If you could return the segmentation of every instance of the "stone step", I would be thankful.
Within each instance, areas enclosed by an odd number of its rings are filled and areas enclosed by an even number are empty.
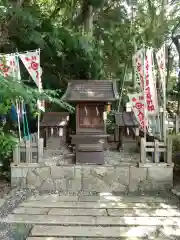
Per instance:
[[[117,196],[109,195],[105,195],[103,196],[79,196],[78,200],[84,202],[95,202],[100,201],[118,202],[131,203],[129,202],[136,203],[153,203],[151,202],[159,203],[163,203],[170,202],[169,199],[164,199],[160,197],[140,196]]]
[[[107,237],[114,237],[118,238],[123,237],[128,239],[128,237],[148,237],[148,235],[150,240],[152,236],[156,237],[153,239],[156,239],[163,236],[168,237],[175,237],[180,236],[180,228],[175,228],[175,226],[161,226],[163,227],[155,226],[149,226],[127,227],[116,227],[84,226],[63,226],[55,225],[57,226],[51,225],[36,225],[32,228],[31,235],[32,236],[36,237],[34,236],[42,237],[40,236],[53,237]]]
[[[106,215],[107,217],[107,213],[106,209],[91,209],[73,208],[37,208],[35,207],[31,208],[23,207],[19,207],[15,209],[14,209],[13,213],[18,214],[29,214],[33,215],[45,214],[53,215],[66,216],[95,216]]]
[[[130,208],[126,209],[93,209],[73,208],[50,208],[24,207],[18,207],[13,210],[13,213],[17,214],[21,214],[40,215],[38,214],[44,215],[48,213],[48,215],[71,216],[108,216],[106,215],[112,216],[116,216],[120,217],[127,216],[131,216],[136,217],[134,216],[147,217],[151,217],[155,216],[164,217],[180,217],[180,211],[177,210],[179,209],[159,209],[155,208],[143,209]]]
[[[29,237],[25,240],[86,240],[84,239],[89,240],[117,240],[117,238],[105,238],[107,237],[101,238],[101,237],[99,238],[95,238],[97,237],[93,238],[94,237],[87,238],[81,237],[75,238],[71,237],[67,238],[63,237]],[[132,237],[128,237],[128,239],[123,237],[122,238],[118,238],[118,239],[123,240],[149,240],[148,236],[147,238],[146,238],[142,237],[144,238],[139,237],[141,238],[134,237],[136,238]],[[175,236],[174,238],[170,236],[171,237],[159,237],[155,239],[152,240],[177,240],[177,239]]]
[[[49,212],[50,208],[30,208],[18,207],[20,208],[15,208],[13,211],[13,213],[18,214],[28,214],[32,215],[37,214],[35,215],[40,214],[42,215],[43,214],[47,214]]]
[[[99,196],[93,195],[89,196],[83,195],[82,196],[62,195],[55,194],[49,195],[44,195],[46,194],[42,195],[39,195],[30,197],[28,200],[35,201],[56,201],[56,202],[60,201],[64,201],[73,202],[71,201],[94,202],[102,201],[109,202],[119,202],[119,201],[123,202],[141,203],[145,203],[143,202],[150,203],[154,202],[159,203],[163,203],[170,202],[170,200],[159,197],[153,196],[155,197],[147,196],[117,196],[109,195]]]
[[[3,220],[4,222],[9,223],[14,223],[35,224],[42,224],[51,225],[55,224],[62,225],[79,225],[83,226],[87,225],[91,225],[104,226],[102,225],[111,226],[163,226],[179,226],[180,222],[180,219],[177,217],[151,217],[120,217],[100,216],[96,217],[90,216],[70,216],[40,215],[10,214],[8,217]]]
[[[74,195],[61,195],[55,194],[49,195],[43,194],[45,195],[36,195],[29,198],[28,197],[28,201],[50,201],[55,202],[53,201],[59,202],[57,201],[62,201],[66,202],[67,201],[69,202],[78,201],[78,198],[80,198],[76,195],[72,196]]]
[[[108,202],[60,202],[42,201],[24,201],[20,206],[26,207],[53,208],[84,208],[84,209],[88,208],[93,209],[93,208],[97,209],[106,208],[117,208],[115,209],[122,208],[139,208],[143,209],[154,208],[173,209],[172,208],[176,209],[178,207],[175,205],[169,205],[165,203],[141,203],[135,203],[129,202],[125,203],[120,201],[121,202],[112,202],[114,201]]]
[[[68,238],[64,238],[54,237],[29,237],[25,240],[73,240],[73,238],[72,237]]]
[[[142,208],[142,209],[133,208],[130,208],[126,209],[107,209],[107,212],[109,216],[117,216],[121,217],[126,216],[132,216],[151,217],[159,216],[160,217],[180,217],[180,213],[179,209],[162,209],[152,208],[146,209]],[[52,210],[51,211],[52,213]]]

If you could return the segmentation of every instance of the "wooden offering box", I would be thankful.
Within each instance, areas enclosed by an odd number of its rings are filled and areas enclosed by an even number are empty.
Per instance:
[[[64,101],[76,103],[76,134],[71,136],[72,138],[71,143],[76,145],[76,163],[100,164],[104,164],[104,150],[108,135],[106,133],[106,126],[105,122],[107,105],[114,101],[118,98],[118,94],[116,88],[116,83],[111,81],[105,80],[72,80],[68,85],[66,92],[62,98]]]

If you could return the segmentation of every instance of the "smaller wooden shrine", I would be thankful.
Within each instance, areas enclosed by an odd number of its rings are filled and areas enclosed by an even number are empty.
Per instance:
[[[129,112],[123,111],[125,112],[119,112],[115,113],[115,121],[116,125],[118,128],[119,129],[118,134],[118,139],[119,137],[118,144],[118,149],[122,149],[121,148],[123,144],[123,137],[128,127],[130,132],[130,133],[132,137],[139,136],[139,123],[135,116],[133,112]]]
[[[45,138],[44,139],[44,147],[47,147],[47,140],[51,137],[57,138],[60,140],[55,143],[57,143],[57,147],[60,147],[60,145],[63,141],[64,144],[66,141],[67,124],[69,119],[69,113],[67,112],[45,112],[43,116],[42,120],[40,123],[40,127],[41,137]]]
[[[68,87],[62,99],[68,102],[75,103],[76,105],[76,134],[72,135],[71,143],[75,145],[76,159],[76,163],[99,164],[104,164],[104,151],[106,144],[108,136],[106,132],[106,112],[112,102],[118,99],[118,93],[116,87],[116,82],[111,81],[107,80],[73,80],[69,82]]]

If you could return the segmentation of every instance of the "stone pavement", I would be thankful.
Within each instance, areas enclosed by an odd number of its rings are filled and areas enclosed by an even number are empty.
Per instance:
[[[90,240],[94,239],[99,240],[105,240],[109,238],[113,239],[132,240],[148,239],[165,240],[180,239],[180,219],[179,200],[164,193],[159,195],[151,193],[151,195],[122,195],[116,196],[110,193],[102,193],[98,195],[63,195],[53,194],[49,195],[45,194],[32,196],[22,203],[10,214],[6,217],[0,220],[1,222],[10,223],[17,223],[34,224],[27,239],[28,240],[59,240],[63,238],[65,240],[71,240],[75,239],[82,240],[86,238]]]

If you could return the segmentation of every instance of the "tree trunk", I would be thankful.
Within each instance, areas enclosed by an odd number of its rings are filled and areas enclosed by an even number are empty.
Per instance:
[[[172,40],[174,44],[176,47],[178,54],[178,59],[179,57],[178,62],[178,68],[179,68],[178,70],[180,69],[180,44],[179,39],[180,41],[180,35],[178,35],[174,37],[173,36]],[[178,102],[177,115],[179,115],[180,113],[180,71],[178,71],[178,82],[177,85],[178,97],[177,95]]]
[[[83,19],[84,33],[90,35],[92,35],[93,29],[93,6],[89,4],[87,0],[84,0],[83,2],[82,11]]]

